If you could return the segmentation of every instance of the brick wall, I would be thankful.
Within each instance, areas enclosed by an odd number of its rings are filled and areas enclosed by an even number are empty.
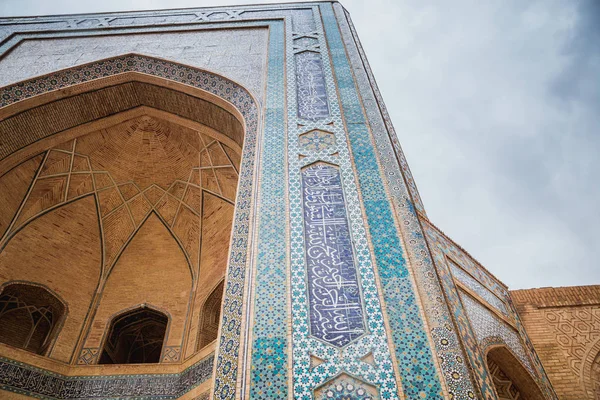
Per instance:
[[[537,352],[558,395],[561,400],[595,400],[600,398],[600,377],[597,372],[600,368],[600,285],[588,286],[532,289],[511,291],[511,296]]]

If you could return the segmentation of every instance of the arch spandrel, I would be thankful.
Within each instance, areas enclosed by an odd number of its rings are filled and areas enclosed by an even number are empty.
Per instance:
[[[42,284],[57,293],[65,302],[69,308],[69,313],[49,355],[53,359],[68,362],[72,355],[100,278],[101,252],[101,242],[95,205],[92,196],[87,196],[49,212],[34,220],[18,232],[5,246],[0,253],[0,283],[16,280]],[[47,232],[54,232],[50,237]],[[16,264],[21,268],[13,268]]]

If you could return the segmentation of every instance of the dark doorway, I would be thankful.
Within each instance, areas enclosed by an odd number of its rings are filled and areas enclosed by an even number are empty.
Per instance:
[[[169,317],[158,311],[146,308],[138,308],[115,317],[111,323],[105,345],[98,364],[122,364],[145,363],[159,363]]]

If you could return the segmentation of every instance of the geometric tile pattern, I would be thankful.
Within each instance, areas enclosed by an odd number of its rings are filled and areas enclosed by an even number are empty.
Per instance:
[[[264,115],[265,135],[257,143],[258,109],[246,90],[223,78],[174,63],[138,56],[124,56],[63,71],[6,88],[0,94],[1,106],[41,93],[133,69],[205,89],[233,103],[244,115],[247,130],[240,178],[216,370],[215,398],[229,399],[239,396],[236,388],[241,379],[242,395],[254,398],[286,398],[290,372],[294,374],[294,398],[398,398],[397,376],[406,398],[441,398],[443,387],[453,399],[467,399],[476,396],[464,358],[466,354],[484,399],[495,398],[478,343],[445,260],[448,255],[457,261],[463,284],[506,313],[514,313],[505,288],[456,247],[428,236],[437,268],[436,272],[415,213],[424,214],[424,208],[369,67],[350,21],[339,4],[333,4],[339,19],[334,17],[331,5],[281,5],[215,10],[202,9],[128,14],[124,16],[85,16],[53,23],[65,31],[84,28],[97,29],[184,23],[192,30],[199,23],[234,20],[237,26],[268,26],[270,30],[267,87]],[[364,334],[339,343],[344,349],[310,337],[309,310],[305,246],[301,170],[321,160],[339,169],[337,188],[344,201],[338,211],[345,213],[344,243],[355,269],[351,277],[353,301],[360,301],[364,316]],[[29,208],[32,215],[88,193],[95,193],[105,219],[117,212],[131,213],[133,227],[140,225],[134,210],[151,208],[170,220],[171,200],[180,207],[182,190],[189,190],[191,179],[181,179],[168,188],[152,185],[146,189],[118,184],[108,171],[92,171],[74,144],[49,151],[38,181],[45,184],[35,188],[43,199]],[[117,384],[98,382],[105,378],[59,377],[7,362],[0,364],[1,382],[15,390],[44,397],[59,386],[60,398],[111,396]],[[199,382],[185,371],[175,382],[162,375],[127,380],[118,396],[147,395],[146,388],[156,388],[156,397],[173,398]],[[251,293],[255,315],[250,351],[240,342],[244,295]],[[260,210],[255,259],[248,261],[251,211]],[[286,188],[289,195],[290,278],[286,269]],[[517,326],[537,370],[539,363],[517,317]],[[291,292],[293,353],[288,338],[288,299]],[[42,18],[24,30],[42,31],[51,27]],[[250,357],[253,370],[238,370],[238,361]],[[98,349],[83,349],[84,362],[96,358]],[[405,238],[402,243],[392,217],[399,216]],[[0,47],[2,53],[21,39],[7,38]],[[253,204],[255,187],[260,182],[260,204]],[[142,198],[150,205],[130,207],[129,202]],[[271,18],[267,21],[239,23],[246,18]],[[260,158],[259,175],[254,177],[255,157]],[[177,348],[170,348],[164,355],[177,358]],[[435,274],[440,276],[451,315]],[[386,311],[391,330],[386,329],[382,309]],[[397,209],[392,209],[385,190],[389,191]],[[504,329],[502,334],[485,336],[511,339]],[[489,322],[485,313],[474,314],[479,320]],[[453,318],[464,344],[464,352],[455,330]],[[251,392],[244,392],[247,373]],[[423,310],[417,301],[416,291],[421,298]],[[282,171],[287,171],[290,179],[284,180]],[[374,251],[368,250],[368,234]],[[416,286],[408,277],[412,271]],[[377,275],[382,288],[375,285]]]
[[[465,293],[459,290],[461,300],[463,304],[476,337],[483,350],[491,343],[495,344],[502,343],[506,344],[534,377],[537,375],[531,364],[519,337],[518,333],[511,327],[496,316],[480,303]]]
[[[377,113],[378,117],[382,118],[383,126],[394,153],[394,161],[400,168],[403,181],[407,188],[411,198],[414,204],[414,208],[419,211],[422,215],[427,215],[407,161],[398,139],[399,137],[395,130],[379,89],[351,19],[349,13],[337,4],[333,6],[336,10],[336,14],[340,21],[340,27],[347,42],[347,49],[352,54],[354,50],[358,51],[356,55],[351,56],[351,61],[359,63],[362,68],[356,68],[357,74],[365,73],[368,77],[368,90],[364,90],[361,86],[361,95],[368,92],[372,92],[376,104],[371,105],[377,107]],[[366,103],[365,108],[370,107]],[[360,81],[361,77],[356,80]]]
[[[161,363],[175,363],[180,361],[181,353],[181,346],[165,346],[162,351],[162,354]]]
[[[254,285],[254,293],[252,337],[250,388],[250,398],[286,399],[288,395],[288,323],[289,319],[287,301],[289,280],[287,276],[286,247],[286,223],[285,180],[282,176],[285,166],[284,83],[284,37],[283,22],[272,22],[270,29],[267,87],[265,107],[265,129],[261,138],[262,144],[258,213],[258,237]],[[243,386],[238,398],[247,396]],[[246,372],[240,371],[241,379],[245,380]]]
[[[312,130],[312,131],[299,135],[299,142],[301,151],[306,152],[310,152],[317,153],[325,150],[335,145],[335,136],[333,133],[319,130]]]
[[[487,363],[483,356],[483,351],[489,346],[496,344],[502,344],[507,346],[531,373],[549,399],[556,399],[548,379],[535,352],[528,339],[517,314],[511,302],[510,297],[506,297],[505,305],[510,319],[518,325],[516,330],[503,321],[481,303],[458,289],[454,282],[450,269],[453,263],[458,268],[464,269],[464,265],[457,263],[453,260],[468,260],[469,256],[465,255],[462,250],[427,222],[424,226],[436,263],[437,270],[444,287],[448,302],[451,306],[474,374],[484,398],[494,399],[493,384],[487,368]],[[478,284],[482,281],[480,277],[486,276],[485,270],[478,274]],[[476,268],[473,260],[469,262],[472,268]],[[492,290],[487,286],[485,290]]]
[[[338,3],[333,5],[336,13],[344,42],[355,76],[356,81],[377,151],[381,167],[387,180],[387,186],[397,215],[400,221],[400,229],[404,232],[407,257],[411,262],[413,276],[422,301],[423,311],[429,324],[430,344],[434,349],[445,381],[445,385],[448,395],[456,399],[470,399],[476,391],[474,384],[471,379],[465,353],[461,346],[458,333],[455,329],[448,305],[441,301],[443,295],[415,209],[420,201],[415,187],[411,189],[410,172],[397,142],[396,134],[390,121],[361,46],[348,15]]]
[[[455,264],[454,262],[450,261],[449,264],[453,277],[483,298],[487,302],[503,314],[508,316],[508,311],[504,302],[500,299],[488,289]]]
[[[309,35],[312,40],[302,46],[293,40],[305,34],[293,31],[294,27],[286,24],[287,55],[288,149],[289,198],[290,216],[292,320],[293,336],[293,398],[308,399],[315,397],[314,390],[341,373],[347,373],[364,383],[378,388],[382,398],[398,399],[398,390],[383,320],[373,267],[366,237],[365,222],[362,216],[358,194],[339,104],[336,95],[336,89],[328,53],[320,49],[328,49],[320,19],[318,6],[312,6],[316,23]],[[339,206],[340,214],[347,218],[357,276],[363,300],[367,333],[341,348],[311,336],[307,279],[307,256],[304,237],[304,213],[302,183],[302,171],[315,166],[328,164],[338,170],[346,210]],[[323,76],[329,98],[329,117],[319,120],[299,118],[296,112],[297,94],[294,53],[306,51],[306,46],[311,46],[311,51],[320,53],[322,72],[317,73]],[[303,135],[314,130],[330,133],[331,140],[326,149],[316,146],[301,147]],[[370,363],[363,359],[370,357],[375,361]]]
[[[323,386],[315,390],[315,399],[318,400],[372,400],[380,398],[377,388],[360,381],[346,374],[341,374],[341,375],[323,385]]]
[[[0,357],[0,390],[8,391],[38,398],[57,399],[124,399],[128,398],[147,399],[177,399],[195,387],[208,380],[212,376],[214,355],[211,354],[178,374],[125,375],[99,376],[66,376],[50,372],[22,363]]]
[[[437,271],[443,286],[447,301],[452,311],[457,326],[475,379],[482,398],[486,400],[496,400],[496,395],[492,379],[486,366],[486,362],[481,351],[476,337],[470,324],[465,310],[460,299],[458,291],[446,262],[446,254],[448,254],[448,243],[432,228],[428,224],[424,224],[424,228],[434,258]]]
[[[96,364],[100,353],[99,348],[83,348],[80,354],[80,356],[77,362],[78,364],[83,365],[92,365]]]
[[[306,253],[308,289],[308,296],[310,305],[311,335],[339,347],[344,346],[365,333],[363,305],[359,287],[350,236],[345,203],[339,172],[335,167],[324,164],[313,164],[302,171]]]
[[[335,78],[340,91],[340,98],[356,171],[380,280],[382,285],[391,329],[389,333],[394,344],[396,357],[399,365],[403,391],[408,398],[441,398],[443,394],[440,380],[419,306],[416,299],[404,256],[403,249],[394,220],[391,208],[380,172],[373,146],[355,86],[354,79],[345,51],[336,19],[331,4],[320,5],[322,18],[332,59]]]

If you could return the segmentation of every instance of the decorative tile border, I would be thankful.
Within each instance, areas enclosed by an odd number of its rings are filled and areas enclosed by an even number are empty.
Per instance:
[[[51,30],[64,23],[65,36],[82,34],[82,28],[115,33],[123,26],[133,32],[152,29],[158,32],[214,21],[233,21],[240,26],[268,26],[270,30],[266,107],[264,115],[265,134],[259,143],[251,134],[246,140],[238,197],[216,370],[215,398],[228,399],[249,395],[253,398],[288,398],[289,366],[293,365],[293,397],[309,399],[326,387],[333,390],[345,371],[351,374],[357,388],[362,386],[374,397],[398,399],[398,388],[392,360],[398,361],[404,394],[409,398],[442,398],[442,386],[455,399],[472,399],[476,392],[464,359],[466,353],[485,399],[495,398],[476,341],[439,248],[432,248],[453,318],[445,301],[416,212],[424,213],[423,205],[358,39],[345,11],[338,3],[304,4],[114,14],[103,16],[44,17],[36,19],[5,20],[14,26],[0,30],[0,54],[35,31]],[[367,332],[341,350],[309,336],[308,307],[302,206],[301,169],[318,161],[338,165],[358,270],[358,281],[366,313]],[[0,92],[0,105],[87,80],[124,72],[132,66],[109,64],[113,69],[79,70],[80,76],[53,74],[33,80],[31,86],[12,85],[12,92]],[[507,300],[507,290],[465,256],[461,264],[491,295]],[[176,69],[142,71],[198,87],[194,69],[168,62]],[[391,331],[386,332],[367,236],[367,231],[371,237]],[[256,107],[243,117],[255,131],[260,124],[256,106],[248,94],[245,101],[234,103],[239,109]],[[286,184],[289,195],[291,287],[287,277],[286,234]],[[257,215],[255,259],[249,260],[248,251],[251,215]],[[288,298],[291,291],[292,301],[293,350],[288,341]],[[225,98],[228,80],[221,78],[210,91]],[[254,316],[251,338],[241,325],[242,314]],[[248,308],[242,306],[249,277],[255,286]],[[250,198],[256,197],[254,182],[260,182],[260,202],[253,212]],[[405,249],[392,222],[394,213],[401,222]],[[281,179],[286,160],[286,117],[289,182]],[[356,179],[359,184],[369,231],[364,222]],[[352,150],[357,176],[353,172],[348,143]],[[391,208],[385,191],[389,190],[395,209]],[[241,20],[269,18],[261,22],[241,22]],[[336,93],[338,89],[343,110],[343,119]],[[262,160],[257,167],[258,176],[254,176],[255,160]],[[527,351],[534,352],[530,342],[525,338]],[[538,370],[542,367],[533,353],[534,364]],[[408,274],[414,275],[417,293]],[[284,62],[287,70],[287,85],[283,70]],[[517,318],[521,337],[525,333]],[[445,380],[437,373],[438,364]],[[245,386],[248,372],[250,387]],[[387,344],[393,342],[393,353]]]
[[[521,324],[517,313],[508,296],[506,305],[509,316],[517,325],[517,332],[486,308],[468,295],[459,291],[454,282],[447,262],[449,255],[453,260],[467,258],[450,240],[440,234],[438,230],[426,223],[424,227],[436,262],[436,267],[441,278],[448,301],[453,311],[474,375],[483,394],[486,399],[495,399],[491,377],[487,371],[486,362],[483,356],[483,352],[487,346],[495,344],[506,344],[529,371],[545,393],[548,400],[557,398],[538,358]],[[462,264],[457,266],[463,268]]]
[[[450,269],[455,279],[479,295],[493,307],[503,314],[507,316],[509,315],[506,306],[502,300],[501,300],[493,293],[452,261],[450,261]]]
[[[293,395],[295,399],[312,399],[322,387],[329,387],[340,373],[348,373],[364,385],[375,388],[383,399],[398,399],[398,389],[376,286],[374,272],[366,236],[365,224],[362,213],[345,130],[339,103],[336,94],[336,86],[327,48],[327,42],[319,17],[319,6],[312,9],[317,19],[315,30],[309,33],[313,40],[301,45],[294,41],[300,34],[291,30],[286,33],[288,54],[288,155],[292,283],[293,371],[294,380]],[[302,195],[302,170],[314,166],[316,162],[323,162],[338,170],[345,203],[345,213],[348,219],[359,283],[365,311],[367,333],[341,349],[311,336],[310,331],[307,268],[313,256],[305,253],[305,244]],[[307,50],[305,46],[311,46],[312,51],[320,51],[325,87],[329,100],[329,118],[318,120],[299,118],[296,112],[297,93],[295,68],[293,54]],[[300,146],[299,139],[316,130],[327,136],[327,146]]]
[[[443,300],[444,296],[425,240],[411,196],[416,195],[405,182],[410,182],[410,171],[403,167],[401,150],[394,145],[397,139],[385,110],[370,69],[348,15],[338,3],[334,5],[343,40],[355,73],[355,79],[380,161],[387,181],[387,188],[393,201],[395,212],[401,222],[400,227],[403,233],[407,254],[412,266],[411,272],[421,298],[421,305],[428,322],[431,338],[430,345],[435,350],[444,379],[448,394],[455,399],[472,399],[477,391],[472,381],[458,334],[455,330],[450,310]]]
[[[260,203],[257,210],[258,220],[258,242],[256,254],[256,272],[253,307],[252,342],[250,370],[250,398],[269,398],[285,399],[288,395],[288,328],[289,314],[287,301],[289,282],[287,274],[285,178],[282,176],[285,170],[285,149],[286,137],[284,118],[284,36],[283,23],[278,21],[271,24],[270,31],[266,108],[260,171]],[[236,398],[246,398],[245,374],[241,373],[243,382],[241,391]]]
[[[0,357],[0,389],[12,392],[45,399],[141,399],[176,399],[211,378],[213,370],[213,355],[210,355],[178,374],[119,375],[101,376],[66,376],[54,373],[22,363]]]
[[[459,295],[464,307],[471,326],[479,343],[484,351],[486,347],[485,343],[498,338],[509,347],[530,373],[533,377],[537,377],[536,371],[533,368],[527,356],[518,334],[514,329],[498,318],[486,308],[467,294],[459,290]]]
[[[355,89],[355,83],[332,6],[333,5],[321,5],[321,10],[344,116],[346,127],[360,186],[372,244],[383,289],[396,356],[399,365],[403,390],[408,398],[443,398],[443,391],[419,306],[416,299],[403,251],[401,241],[393,221],[392,210],[379,169],[376,155],[358,95]]]

